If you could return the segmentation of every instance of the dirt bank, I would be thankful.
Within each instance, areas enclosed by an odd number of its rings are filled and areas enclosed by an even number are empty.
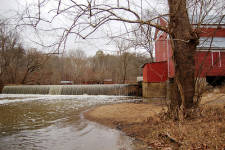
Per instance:
[[[201,112],[192,119],[181,122],[174,122],[170,120],[167,120],[158,114],[164,109],[158,105],[153,103],[149,104],[145,104],[141,103],[140,104],[132,103],[124,103],[122,104],[116,104],[110,105],[100,106],[89,111],[84,114],[87,119],[121,130],[129,136],[134,137],[142,147],[136,149],[168,149],[166,150],[175,149],[216,149],[221,150],[225,148],[225,117],[225,113],[224,104],[217,106],[213,105],[213,107],[209,106],[205,106],[198,111]]]
[[[126,103],[121,103],[123,104],[119,104],[107,105],[101,106],[91,110],[85,114],[85,117],[89,119],[90,120],[97,121],[108,126],[115,127],[115,125],[122,124],[129,124],[140,123],[144,122],[149,119],[148,118],[153,116],[161,111],[163,109],[159,106],[154,106],[150,104],[144,104]]]

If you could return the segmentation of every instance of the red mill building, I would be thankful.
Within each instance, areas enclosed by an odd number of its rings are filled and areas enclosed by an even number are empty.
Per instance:
[[[196,77],[205,78],[208,83],[212,85],[216,85],[222,83],[225,77],[225,16],[221,22],[221,18],[216,18],[209,20],[212,22],[208,23],[202,24],[199,29],[200,43],[197,47],[195,58],[195,73]],[[152,97],[161,97],[162,93],[165,93],[165,90],[160,88],[158,95],[155,92],[146,94],[146,91],[149,91],[149,89],[155,89],[156,85],[164,87],[166,83],[164,82],[169,78],[173,78],[175,73],[174,64],[172,60],[172,54],[173,56],[170,40],[168,34],[157,29],[156,28],[155,37],[155,62],[143,65],[143,97],[149,97],[149,95],[156,95]],[[167,22],[165,18],[159,18],[159,24],[163,26],[167,26]],[[194,23],[193,26],[197,26]],[[152,86],[148,85],[151,84]]]

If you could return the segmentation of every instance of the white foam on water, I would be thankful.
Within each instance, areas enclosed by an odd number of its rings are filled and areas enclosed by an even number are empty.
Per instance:
[[[60,100],[72,100],[81,102],[88,106],[96,104],[113,103],[113,102],[136,101],[140,99],[134,99],[130,97],[126,96],[117,96],[99,95],[48,95],[30,94],[0,94],[0,104],[5,104],[9,103],[22,102],[33,101],[37,101],[44,100],[42,101]]]

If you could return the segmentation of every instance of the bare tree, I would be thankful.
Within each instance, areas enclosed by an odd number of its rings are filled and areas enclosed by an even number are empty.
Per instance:
[[[34,81],[30,78],[28,77],[37,71],[39,71],[42,64],[43,63],[41,59],[42,58],[40,52],[39,53],[36,49],[32,49],[28,51],[27,52],[25,62],[25,69],[24,74],[21,81],[21,84],[30,83],[28,82],[32,82]]]
[[[175,71],[174,84],[172,89],[173,93],[171,99],[171,103],[169,109],[170,115],[177,119],[180,111],[183,116],[187,116],[188,112],[195,106],[194,98],[195,90],[195,83],[194,68],[195,62],[194,57],[197,46],[199,42],[198,30],[207,15],[212,11],[216,13],[224,9],[224,1],[218,0],[167,0],[168,10],[169,10],[167,14],[161,14],[155,17],[146,19],[142,17],[143,13],[143,6],[141,0],[141,6],[136,2],[132,1],[132,3],[128,0],[126,4],[119,1],[115,2],[109,1],[109,2],[97,0],[85,1],[74,1],[76,0],[60,1],[56,2],[57,7],[49,11],[53,17],[49,19],[46,19],[41,12],[42,8],[49,0],[43,0],[42,2],[38,1],[35,15],[28,14],[23,17],[23,22],[29,22],[26,24],[33,25],[37,30],[39,22],[46,23],[50,23],[58,19],[62,19],[62,17],[69,16],[69,21],[67,25],[59,28],[54,28],[50,30],[56,31],[61,30],[62,35],[59,40],[58,47],[64,46],[69,35],[74,35],[84,39],[86,38],[95,32],[102,26],[110,22],[115,21],[132,24],[138,24],[144,26],[151,26],[169,34],[169,38],[170,36],[173,52],[173,59],[175,66]],[[163,16],[168,18],[168,25],[164,26],[160,25],[155,20]],[[197,21],[197,26],[192,26],[193,20],[189,18],[195,18]],[[144,1],[148,4],[149,4],[149,1]],[[197,18],[191,16],[197,16]]]
[[[91,64],[92,62],[92,69],[95,74],[95,77],[98,83],[103,83],[103,82],[106,77],[107,72],[108,74],[108,70],[106,56],[102,50],[98,50],[100,51],[97,51],[95,56],[93,58]]]
[[[82,78],[84,77],[85,70],[86,72],[85,68],[86,70],[87,57],[84,51],[80,49],[77,49],[74,51],[71,50],[69,53],[69,58],[71,65],[72,66],[67,69],[71,70],[72,75],[73,77],[73,81],[74,79],[75,83],[81,83],[86,79]]]
[[[19,34],[15,31],[9,28],[9,26],[7,23],[7,21],[2,21],[0,24],[0,42],[1,46],[0,53],[0,78],[3,79],[4,79],[4,83],[11,83],[15,84],[17,81],[17,76],[19,71],[19,67],[21,67],[23,62],[22,61],[24,57],[25,51],[21,44]]]
[[[149,53],[151,60],[154,60],[154,28],[149,25],[135,24],[137,25],[133,27],[133,34],[132,38],[129,39],[130,43],[136,48],[134,49],[140,49],[140,48],[145,50]],[[144,20],[146,20],[150,18],[154,17],[154,12],[152,12],[148,10],[146,10],[143,15],[142,18],[144,18]]]
[[[47,56],[44,56],[44,57],[47,61],[42,65],[39,76],[36,82],[39,84],[59,84],[61,80],[62,76],[62,69],[63,61],[62,61],[60,56],[56,55],[51,55]],[[46,57],[48,58],[45,58]]]
[[[129,61],[130,56],[129,58],[130,53],[128,53],[129,49],[131,48],[131,44],[124,40],[119,40],[115,39],[115,43],[117,48],[118,48],[118,53],[120,57],[119,56],[120,62],[120,66],[119,68],[121,69],[120,73],[121,71],[122,79],[122,83],[126,83],[127,77],[128,67],[130,59]]]

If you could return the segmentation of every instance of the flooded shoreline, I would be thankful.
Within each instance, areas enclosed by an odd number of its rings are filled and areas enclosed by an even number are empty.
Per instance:
[[[87,149],[96,150],[103,149],[110,150],[118,150],[122,149],[127,150],[132,150],[132,140],[119,131],[88,121],[81,116],[82,112],[90,108],[98,105],[132,101],[132,98],[120,96],[90,96],[86,95],[76,96],[54,96],[32,95],[28,95],[24,96],[20,95],[0,95],[0,114],[1,112],[0,121],[0,150],[11,149],[50,149],[83,150],[89,150]]]

